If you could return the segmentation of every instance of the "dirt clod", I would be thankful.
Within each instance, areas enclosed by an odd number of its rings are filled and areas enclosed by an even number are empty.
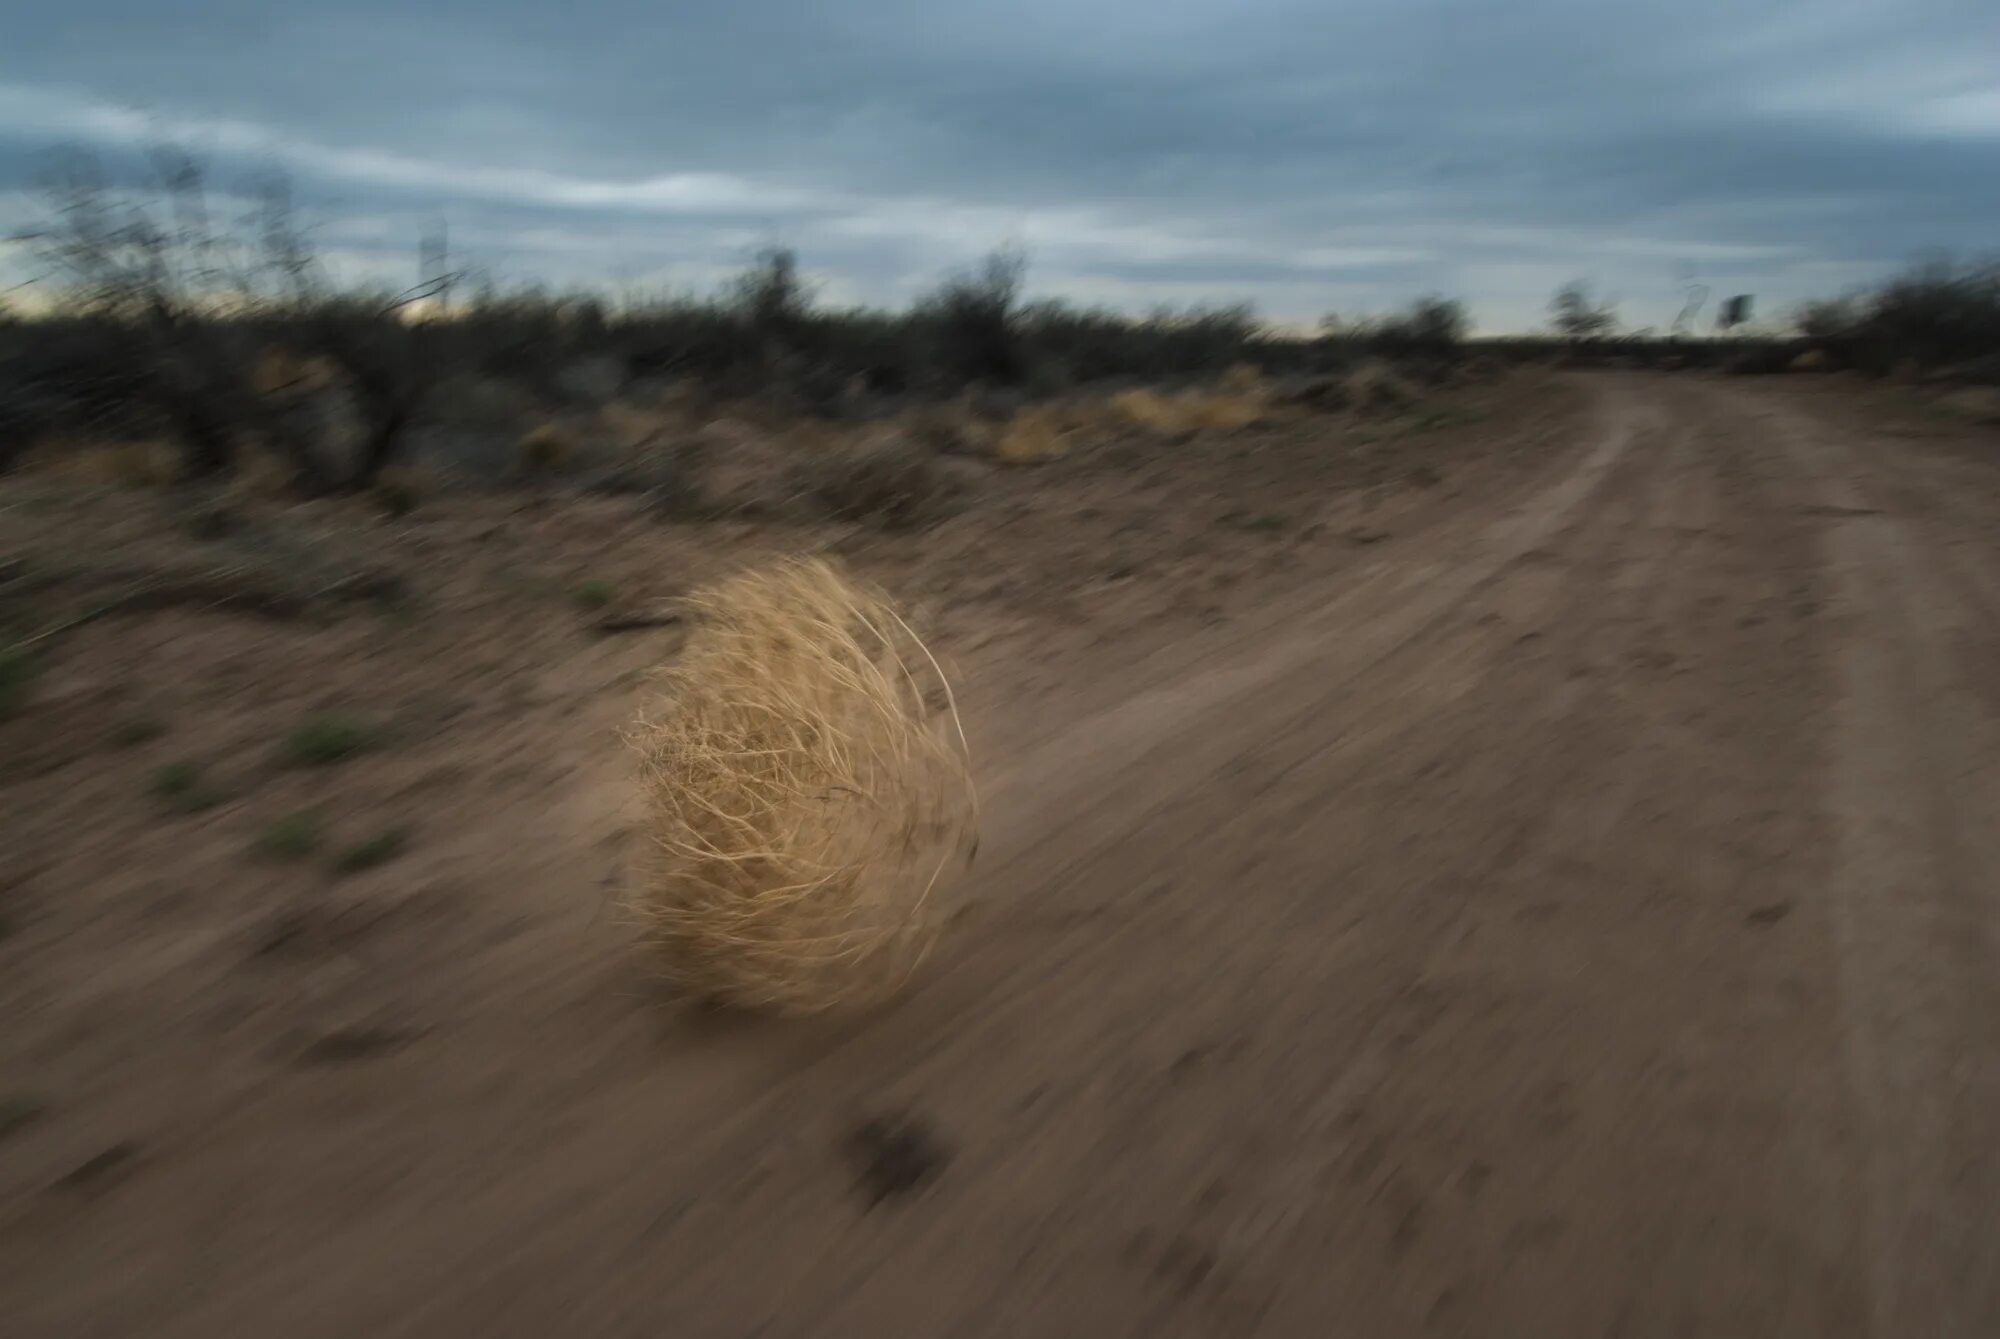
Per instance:
[[[291,1056],[295,1063],[310,1066],[349,1064],[382,1056],[406,1047],[419,1035],[418,1031],[407,1027],[376,1025],[355,1025],[328,1029],[306,1040],[292,1051]]]
[[[911,1114],[871,1116],[854,1127],[843,1142],[853,1169],[857,1189],[870,1208],[910,1195],[934,1179],[950,1161],[951,1154],[925,1119]]]
[[[135,1170],[143,1150],[138,1140],[120,1140],[104,1148],[73,1167],[59,1178],[51,1188],[62,1191],[78,1193],[98,1193],[112,1186]]]

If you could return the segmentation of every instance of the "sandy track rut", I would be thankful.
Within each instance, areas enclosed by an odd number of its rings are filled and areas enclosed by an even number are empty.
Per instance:
[[[2000,653],[1992,472],[1886,451],[1790,398],[1700,380],[1599,377],[1591,431],[1532,487],[1394,540],[1357,576],[1168,658],[1115,702],[1004,761],[977,884],[982,909],[911,998],[881,1018],[800,1028],[679,1024],[659,1073],[606,1085],[603,1097],[370,1214],[256,1241],[205,1219],[204,1276],[144,1294],[154,1333],[878,1335],[1982,1335],[2000,1332],[1995,879]],[[860,1213],[834,1149],[857,1114],[920,1111],[954,1153],[927,1194]],[[974,724],[999,747],[1062,703],[1009,706]],[[404,1138],[382,1130],[383,1157],[405,1157],[416,1188],[445,1131]],[[114,1299],[64,1312],[65,1333],[115,1333]]]

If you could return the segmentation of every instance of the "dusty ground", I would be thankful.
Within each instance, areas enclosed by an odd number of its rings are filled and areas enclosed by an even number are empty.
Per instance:
[[[109,616],[65,632],[4,740],[5,936],[0,938],[0,1312],[21,1336],[410,1335],[1993,1335],[2000,1324],[2000,462],[1994,439],[1831,383],[1601,375],[1472,391],[1423,433],[1356,425],[1101,451],[988,481],[976,506],[929,536],[659,526],[615,502],[460,500],[363,527],[339,510],[283,522],[410,576],[413,607],[349,610],[323,624],[181,608]],[[810,542],[835,546],[924,606],[962,668],[991,819],[973,891],[983,907],[901,1004],[870,1018],[777,1025],[677,1007],[649,980],[612,908],[633,812],[613,732],[673,630],[597,635],[570,595],[595,579],[635,607],[761,550]],[[4,513],[12,548],[37,555],[178,552],[158,503],[21,488]],[[376,748],[329,767],[285,765],[287,731],[335,708],[369,724]],[[274,818],[319,810],[325,846],[289,862],[254,849]],[[392,859],[336,877],[339,849],[405,827]],[[205,764],[192,798],[148,791],[177,761]]]

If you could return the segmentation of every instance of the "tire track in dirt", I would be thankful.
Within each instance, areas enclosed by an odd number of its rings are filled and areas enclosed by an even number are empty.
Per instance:
[[[1716,764],[1715,748],[1757,717],[1723,697],[1746,672],[1785,683],[1793,657],[1770,627],[1736,620],[1783,593],[1738,580],[1738,568],[1793,563],[1770,503],[1755,490],[1719,489],[1714,477],[1728,444],[1678,402],[1662,410],[1645,382],[1652,432],[1628,454],[1623,478],[1593,502],[1592,517],[1529,568],[1560,577],[1539,583],[1530,621],[1544,630],[1518,654],[1490,657],[1459,709],[1412,723],[1428,754],[1402,748],[1402,774],[1377,808],[1386,816],[1442,801],[1417,780],[1434,775],[1484,782],[1451,803],[1434,852],[1411,855],[1440,874],[1457,873],[1457,921],[1396,925],[1432,952],[1423,984],[1441,1013],[1427,1024],[1444,1066],[1392,1068],[1375,1120],[1392,1146],[1408,1138],[1395,1133],[1450,1122],[1457,1140],[1501,1145],[1455,1173],[1499,1184],[1525,1160],[1541,1170],[1510,1190],[1514,1205],[1536,1207],[1518,1231],[1534,1242],[1560,1230],[1602,1242],[1602,1248],[1554,1235],[1529,1258],[1478,1218],[1432,1229],[1454,1239],[1411,1276],[1449,1280],[1428,1305],[1375,1321],[1383,1332],[1534,1317],[1538,1333],[1616,1333],[1646,1316],[1711,1307],[1697,1332],[1840,1334],[1836,1289],[1824,1307],[1798,1289],[1799,1272],[1840,1253],[1840,1242],[1787,1241],[1789,1210],[1820,1170],[1742,1151],[1746,1171],[1720,1177],[1714,1163],[1718,1101],[1810,1127],[1818,1118],[1786,1090],[1799,1076],[1782,1065],[1735,1078],[1735,1067],[1792,1023],[1783,1016],[1740,1025],[1731,1006],[1689,993],[1680,971],[1695,965],[1765,994],[1763,947],[1745,938],[1743,916],[1787,904],[1780,886],[1747,887],[1737,867],[1796,847],[1799,834],[1738,810],[1786,803],[1751,756]],[[1747,1234],[1741,1254],[1765,1262],[1765,1282],[1729,1289],[1737,1243],[1687,1235],[1687,1223],[1718,1219]],[[1308,1291],[1277,1332],[1306,1331],[1326,1296]],[[1677,1032],[1699,1024],[1714,1063],[1695,1069]],[[1593,1255],[1599,1250],[1661,1261],[1638,1278]],[[1550,1158],[1537,1125],[1559,1119],[1575,1145]],[[1557,1110],[1535,1116],[1535,1070],[1551,1071]],[[1606,1187],[1637,1181],[1662,1202],[1607,1199]],[[1684,1291],[1705,1273],[1713,1296],[1698,1303]],[[1452,1005],[1449,983],[1488,1006]],[[1349,1291],[1365,1298],[1385,1286],[1356,1280]],[[1483,1134],[1490,1125],[1518,1130],[1511,1141]],[[1546,1047],[1523,1046],[1521,1031],[1546,1035]],[[1741,1094],[1716,1091],[1720,1069]],[[1393,773],[1398,749],[1372,764]],[[1637,1174],[1649,1162],[1679,1174]]]
[[[1760,415],[1826,517],[1824,550],[1843,627],[1829,807],[1837,820],[1838,857],[1832,889],[1840,935],[1850,1084],[1867,1129],[1871,1312],[1875,1334],[1988,1335],[2000,1330],[2000,1241],[1994,1230],[2000,1199],[2000,1159],[1993,1136],[2000,1109],[2000,938],[2000,739],[1989,704],[2000,661],[1994,651],[2000,616],[1986,574],[1967,568],[1964,552],[1905,518],[1930,515],[1925,484],[1906,461],[1862,452],[1847,434],[1784,406]]]

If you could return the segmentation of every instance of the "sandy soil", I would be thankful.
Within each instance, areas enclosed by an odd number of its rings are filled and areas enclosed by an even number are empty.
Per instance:
[[[0,1313],[21,1336],[410,1335],[1994,1335],[2000,1317],[2000,454],[1992,442],[1833,384],[1605,375],[1484,390],[1423,433],[1349,424],[1164,447],[1127,444],[986,483],[974,508],[928,536],[659,526],[613,503],[443,502],[393,525],[311,513],[285,523],[413,575],[415,612],[349,612],[322,625],[178,608],[97,620],[65,634],[28,709],[5,725],[5,931],[0,938]],[[867,1018],[776,1024],[678,1006],[649,979],[613,909],[634,813],[615,730],[672,629],[599,637],[565,594],[589,576],[636,605],[761,550],[833,545],[925,608],[961,667],[990,816],[967,923],[901,1003]],[[6,512],[20,549],[171,547],[152,504],[34,494]],[[254,854],[259,827],[306,806],[323,812],[334,846],[408,823],[409,849],[347,877]],[[330,768],[282,766],[285,731],[328,706],[368,716],[383,746]],[[216,802],[192,814],[146,791],[159,766],[204,760]]]

